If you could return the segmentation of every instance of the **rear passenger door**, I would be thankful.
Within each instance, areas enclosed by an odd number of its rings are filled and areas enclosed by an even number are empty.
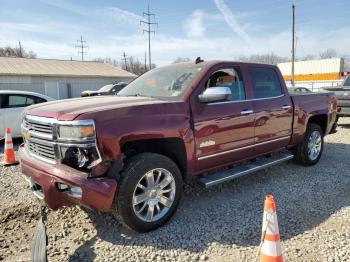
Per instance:
[[[248,66],[248,73],[252,87],[253,95],[253,105],[255,116],[254,132],[255,134],[255,153],[259,154],[278,149],[288,145],[292,131],[293,105],[290,97],[283,88],[282,83],[283,80],[277,72],[274,67],[258,66]]]

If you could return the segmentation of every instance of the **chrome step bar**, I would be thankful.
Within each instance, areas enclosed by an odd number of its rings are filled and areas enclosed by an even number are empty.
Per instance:
[[[203,176],[199,178],[199,183],[207,188],[239,177],[258,171],[277,164],[293,159],[293,154],[283,151],[284,152],[275,153],[269,156],[264,157],[256,159],[256,161],[251,161],[243,165],[236,166],[231,169],[209,175]]]

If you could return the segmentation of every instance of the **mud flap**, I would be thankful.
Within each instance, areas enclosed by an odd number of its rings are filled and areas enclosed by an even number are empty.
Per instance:
[[[40,212],[40,216],[36,229],[33,240],[32,247],[31,261],[34,262],[47,262],[47,246],[48,242],[45,225],[47,217],[47,212],[46,207],[47,206],[43,205],[39,208],[41,208]]]

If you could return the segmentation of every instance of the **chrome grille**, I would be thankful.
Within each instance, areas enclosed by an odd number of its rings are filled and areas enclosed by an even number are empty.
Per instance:
[[[54,161],[55,161],[55,154],[53,145],[46,145],[42,144],[29,140],[27,143],[27,147],[31,153],[37,156],[48,159]]]
[[[89,119],[85,120],[61,121],[53,118],[41,117],[39,116],[25,115],[22,124],[23,139],[24,138],[26,151],[34,157],[51,164],[62,163],[63,159],[61,152],[62,148],[67,148],[71,147],[76,148],[84,148],[88,149],[95,148],[98,158],[94,160],[95,165],[101,162],[101,157],[96,144],[96,136],[76,139],[65,138],[65,139],[58,137],[58,130],[61,125],[70,126],[77,126],[92,125],[94,128],[94,121]]]
[[[24,122],[24,126],[28,131],[32,131],[40,133],[49,134],[53,135],[52,134],[52,125],[48,123],[49,124],[37,123],[30,122],[26,119]]]
[[[23,132],[27,134],[27,138],[24,133],[24,137],[26,140],[25,144],[28,151],[34,156],[40,158],[49,162],[54,163],[56,159],[55,154],[55,150],[53,136],[54,138],[53,125],[51,119],[47,118],[41,118],[30,116],[26,116],[23,122],[22,129],[23,127]]]

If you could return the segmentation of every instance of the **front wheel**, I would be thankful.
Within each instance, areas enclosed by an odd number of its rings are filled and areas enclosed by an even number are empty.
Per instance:
[[[147,232],[153,230],[166,223],[172,216],[176,210],[182,194],[182,178],[180,170],[174,162],[168,158],[162,155],[151,153],[143,153],[133,157],[127,162],[118,182],[118,187],[115,199],[114,209],[114,213],[119,221],[123,224],[132,229],[139,232]]]
[[[308,166],[315,165],[319,160],[322,154],[323,150],[324,143],[323,138],[323,132],[320,126],[316,124],[310,123],[307,128],[304,138],[303,142],[298,145],[296,150],[294,153],[296,162],[303,165]]]

